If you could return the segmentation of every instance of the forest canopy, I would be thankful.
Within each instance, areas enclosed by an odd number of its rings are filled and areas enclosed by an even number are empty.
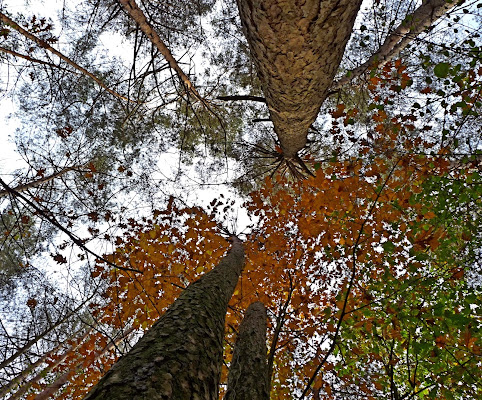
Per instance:
[[[481,3],[468,0],[303,0],[210,0],[186,1],[81,0],[74,2],[22,2],[18,0],[0,2],[1,103],[13,106],[9,120],[18,128],[10,134],[16,149],[16,165],[1,163],[0,177],[0,397],[7,399],[188,398],[217,399],[479,399],[482,395],[482,139],[481,135],[482,79]]]

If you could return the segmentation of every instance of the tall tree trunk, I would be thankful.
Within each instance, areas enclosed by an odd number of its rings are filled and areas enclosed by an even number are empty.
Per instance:
[[[265,306],[261,302],[257,302],[250,305],[240,326],[234,350],[233,357],[229,371],[227,392],[223,400],[269,400],[269,382],[268,373],[266,340],[267,318]]]
[[[218,400],[218,387],[222,362],[224,328],[226,309],[244,265],[244,250],[242,242],[234,237],[232,247],[218,266],[188,287],[127,355],[123,356],[87,396],[85,400],[148,399],[152,400],[185,399]]]
[[[276,134],[279,139],[285,158],[295,158],[297,152],[305,146],[308,130],[315,119],[332,83],[341,60],[362,0],[237,0],[241,20],[260,79]]]

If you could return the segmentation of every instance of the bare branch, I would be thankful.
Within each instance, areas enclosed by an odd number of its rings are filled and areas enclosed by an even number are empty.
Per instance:
[[[107,264],[112,267],[117,268],[121,270],[129,271],[138,273],[142,273],[140,270],[119,266],[107,260],[103,257],[97,254],[91,250],[85,245],[84,241],[64,227],[56,220],[52,213],[47,210],[40,207],[30,200],[9,186],[0,178],[0,185],[10,194],[21,199],[24,202],[34,209],[37,214],[57,228],[68,236],[72,242],[81,248],[86,252],[92,255],[97,259]]]
[[[59,65],[42,60],[23,54],[17,52],[3,47],[0,47],[0,52],[4,52],[5,53],[10,54],[16,57],[22,58],[31,62],[44,65],[63,70],[67,71],[71,73],[75,73],[74,72],[69,70],[69,69],[62,67]]]
[[[68,172],[79,169],[82,166],[72,166],[63,169],[60,171],[44,177],[37,179],[39,180],[34,180],[25,184],[12,188],[15,192],[23,192],[46,183],[55,179],[63,175]],[[6,196],[12,192],[5,190],[0,190],[0,198]]]
[[[260,96],[246,95],[230,95],[228,96],[219,96],[215,99],[226,101],[254,101],[259,102],[266,103],[266,99],[265,98]]]

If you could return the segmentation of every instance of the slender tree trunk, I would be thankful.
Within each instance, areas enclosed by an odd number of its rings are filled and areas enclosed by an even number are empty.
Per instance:
[[[218,266],[188,287],[127,355],[122,357],[87,396],[85,400],[147,399],[152,400],[184,399],[217,400],[222,358],[225,317],[227,306],[235,287],[244,264],[244,250],[242,242],[234,237],[232,247]]]
[[[44,338],[51,332],[55,330],[73,316],[77,314],[85,305],[90,298],[77,307],[66,314],[65,316],[61,317],[44,331],[36,336],[32,339],[27,342],[24,346],[19,349],[13,354],[0,363],[0,369],[4,368],[14,361],[19,357],[26,353],[31,347]]]
[[[200,95],[189,78],[181,68],[169,49],[149,22],[143,12],[138,6],[135,0],[119,0],[124,9],[133,20],[138,24],[140,28],[149,39],[164,57],[170,67],[174,70],[185,86],[190,91],[194,94],[196,98],[201,99]]]
[[[269,400],[269,382],[268,373],[266,340],[267,318],[265,306],[261,302],[257,302],[250,305],[240,326],[229,371],[228,380],[228,387],[224,400]]]
[[[296,153],[305,146],[309,128],[316,118],[320,108],[326,97],[340,63],[362,0],[237,0],[241,21],[260,79],[276,134],[279,139],[285,158],[292,159],[296,158]]]
[[[67,383],[71,377],[80,371],[84,366],[84,362],[83,360],[74,368],[68,370],[58,377],[55,381],[50,384],[41,392],[36,396],[34,400],[46,400],[53,397],[53,395]],[[135,329],[131,328],[121,334],[117,339],[107,344],[102,350],[97,353],[95,358],[92,363],[120,344],[123,341],[128,338],[128,337]],[[14,400],[18,399],[18,397],[12,397],[7,400]]]
[[[75,348],[80,345],[85,338],[92,332],[92,327],[83,335],[76,346],[76,347],[70,347],[64,354],[64,355],[54,362],[43,369],[33,378],[26,382],[26,380],[34,370],[42,364],[46,362],[48,358],[57,352],[60,348],[64,346],[64,342],[61,342],[54,348],[40,357],[37,361],[29,365],[19,374],[0,389],[0,398],[4,398],[8,392],[12,390],[16,385],[18,389],[8,400],[14,400],[20,398],[31,386],[33,384],[37,382],[46,375],[46,373],[64,361],[68,353],[75,350]],[[69,339],[70,339],[76,334],[72,334]]]
[[[330,90],[337,90],[347,83],[360,76],[371,68],[380,68],[390,61],[420,34],[432,25],[436,21],[457,5],[459,2],[455,0],[424,0],[422,4],[395,29],[388,35],[384,42],[376,52],[365,62],[353,70],[343,78],[333,84]]]

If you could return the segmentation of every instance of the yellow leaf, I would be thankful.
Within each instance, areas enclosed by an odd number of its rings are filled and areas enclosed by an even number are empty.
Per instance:
[[[183,272],[184,272],[184,265],[180,264],[174,264],[173,266],[172,264],[171,270],[173,274],[177,275]]]

